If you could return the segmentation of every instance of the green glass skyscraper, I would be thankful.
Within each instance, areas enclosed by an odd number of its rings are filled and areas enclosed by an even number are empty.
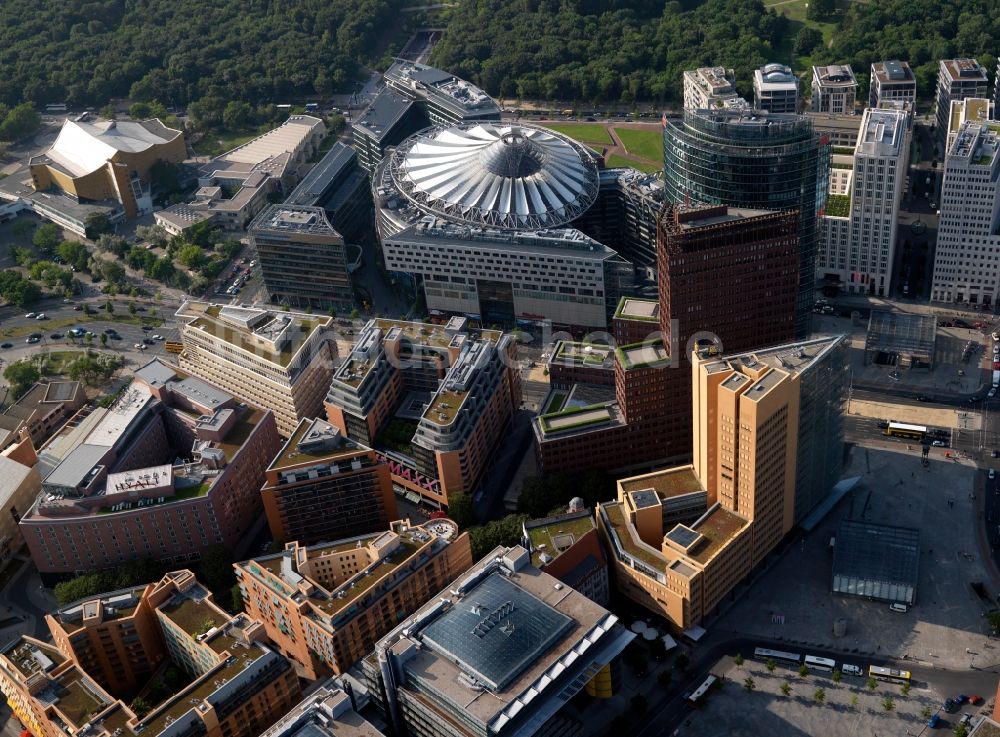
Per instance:
[[[683,120],[669,123],[664,128],[664,175],[667,201],[680,204],[701,202],[765,210],[799,210],[799,290],[795,321],[797,337],[805,337],[809,330],[809,316],[814,303],[815,256],[818,234],[818,217],[825,203],[829,161],[829,140],[816,134],[810,121],[803,116],[739,110],[685,110]]]

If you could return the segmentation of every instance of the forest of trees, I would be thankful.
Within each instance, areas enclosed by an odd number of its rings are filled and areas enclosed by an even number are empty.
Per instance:
[[[992,0],[887,0],[870,3],[817,0],[813,19],[840,21],[828,48],[818,30],[765,9],[761,0],[466,0],[447,13],[448,26],[430,61],[477,83],[498,97],[554,100],[678,102],[683,69],[710,64],[735,68],[741,93],[749,95],[752,69],[771,61],[849,62],[863,80],[872,60],[907,59],[916,71],[922,97],[932,96],[937,59],[963,55],[987,60],[1000,33],[1000,17]],[[408,0],[8,0],[0,5],[0,104],[9,109],[22,102],[101,106],[116,96],[178,108],[200,100],[218,118],[228,102],[238,100],[256,106],[350,89],[361,63],[381,65],[409,32],[410,16],[398,13]]]
[[[386,29],[399,28],[398,11],[404,0],[89,0],[5,0],[0,6],[0,103],[11,107],[25,100],[41,105],[53,102],[100,107],[115,97],[131,97],[133,101],[159,100],[166,105],[178,107],[210,95],[255,103],[300,95],[327,94],[349,87],[357,73],[357,62],[372,62],[384,49]]]
[[[932,97],[939,59],[965,55],[978,58],[992,71],[996,63],[994,38],[1000,37],[1000,19],[991,0],[891,0],[875,3],[851,3],[827,49],[819,32],[765,10],[760,0],[707,0],[703,2],[651,2],[639,0],[467,0],[462,11],[455,13],[431,61],[479,84],[494,95],[510,98],[631,102],[636,99],[678,103],[682,97],[681,72],[698,66],[717,65],[735,68],[741,94],[750,96],[752,71],[768,61],[792,62],[788,50],[819,63],[850,62],[861,80],[866,78],[872,61],[897,58],[909,61],[916,71],[921,97]]]

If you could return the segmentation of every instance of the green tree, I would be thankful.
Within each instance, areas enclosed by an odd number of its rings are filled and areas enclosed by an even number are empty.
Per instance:
[[[100,342],[102,347],[106,347],[106,346],[108,342],[108,335],[102,332],[100,335]]]
[[[61,240],[61,231],[54,223],[45,223],[37,228],[31,241],[35,247],[44,252],[52,252],[57,248]]]
[[[111,225],[106,214],[102,212],[92,212],[85,217],[84,222],[86,237],[93,240],[99,237],[100,235],[110,233]]]
[[[350,315],[350,319],[355,320],[357,320],[359,316],[359,311],[355,308],[351,310]]]
[[[987,620],[994,633],[1000,632],[1000,610],[995,610],[987,613]]]
[[[239,583],[236,583],[232,585],[230,592],[232,607],[231,611],[234,613],[238,613],[244,611],[244,603],[241,589]]]
[[[821,45],[823,40],[822,35],[818,30],[804,25],[797,33],[793,42],[793,53],[799,56],[809,56],[817,47]]]
[[[817,702],[822,703],[825,701],[826,695],[825,689],[821,687],[817,687],[814,692],[813,697]]]
[[[856,694],[852,694],[850,699],[850,703],[852,707],[857,707],[858,701],[858,695]]]
[[[792,690],[789,682],[787,680],[782,683],[780,687],[780,691],[783,696],[789,696]]]
[[[10,385],[11,391],[15,398],[19,398],[33,385],[40,379],[40,373],[37,367],[29,361],[25,360],[21,360],[10,364],[4,369],[3,374],[4,377]]]
[[[225,545],[219,544],[208,547],[203,551],[200,562],[200,568],[206,584],[213,590],[222,590],[230,588],[235,582],[235,572],[232,566],[233,560],[229,550]]]
[[[829,17],[835,12],[836,8],[835,0],[810,0],[807,10],[807,17],[812,20],[823,20]]]
[[[226,104],[225,108],[222,115],[222,121],[225,128],[231,131],[237,131],[246,127],[251,121],[253,114],[253,110],[248,102],[233,100]]]
[[[463,530],[478,524],[478,519],[471,496],[461,493],[456,493],[449,496],[448,513],[450,518]]]
[[[56,248],[56,255],[66,263],[74,267],[78,270],[84,269],[89,259],[89,253],[85,245],[77,241],[63,240]]]
[[[887,712],[892,712],[895,708],[895,701],[889,696],[885,696],[882,701],[882,705],[883,709]]]
[[[842,672],[838,669],[834,669],[831,676],[833,682],[839,684],[842,679]]]
[[[901,695],[905,697],[909,695],[911,688],[910,683],[902,683],[900,690]]]
[[[753,691],[756,687],[755,681],[750,675],[744,679],[743,684],[744,688],[749,692]]]
[[[953,728],[953,733],[955,737],[967,737],[969,733],[966,725],[960,722]]]
[[[129,116],[135,120],[141,120],[150,117],[150,112],[151,108],[149,103],[143,102],[134,102],[129,108]]]
[[[9,141],[16,141],[34,134],[41,125],[41,117],[30,102],[24,102],[11,109],[0,123],[0,140]]]
[[[777,666],[776,660],[769,658],[765,662],[765,666],[768,672],[773,674]]]
[[[925,706],[923,706],[920,713],[923,720],[929,720],[932,714],[932,710],[930,706]]]
[[[135,316],[137,312],[136,306],[134,302],[129,302],[127,308],[130,315],[131,316]]]
[[[109,315],[114,313],[114,305],[110,299],[107,299],[103,307],[103,308]]]
[[[482,526],[476,526],[468,528],[473,559],[479,560],[498,546],[511,546],[519,543],[523,533],[523,523],[526,519],[525,515],[510,514],[499,520],[491,521]]]
[[[131,703],[131,708],[137,716],[142,717],[150,711],[152,707],[148,701],[141,697],[136,697]]]
[[[799,674],[803,679],[809,676],[809,670],[805,664],[801,664],[798,670]]]
[[[178,253],[178,259],[183,265],[193,269],[197,268],[205,263],[206,257],[204,251],[200,246],[193,244],[187,244],[180,249]]]
[[[870,691],[874,692],[877,688],[878,684],[876,679],[873,677],[869,677],[866,682],[866,686]]]
[[[737,653],[733,659],[734,664],[738,667],[742,667],[745,661],[741,653]]]

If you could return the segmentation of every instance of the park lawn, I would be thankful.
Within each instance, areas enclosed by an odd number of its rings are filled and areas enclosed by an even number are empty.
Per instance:
[[[622,128],[616,127],[615,131],[629,154],[655,162],[663,162],[663,141],[662,132],[659,128],[648,130]]]
[[[596,123],[542,123],[544,127],[548,128],[581,142],[609,145],[613,143],[605,125]]]
[[[49,376],[60,376],[65,374],[69,365],[79,358],[86,355],[86,351],[82,350],[58,350],[37,354],[36,358],[43,356],[45,357],[45,368],[42,375]]]
[[[662,164],[654,164],[654,163],[627,157],[615,154],[608,157],[605,164],[609,168],[630,167],[646,173],[656,173],[662,170]]]
[[[794,0],[787,2],[780,0],[766,2],[765,8],[771,9],[777,14],[786,17],[790,22],[782,41],[775,49],[775,60],[791,65],[795,69],[809,69],[812,65],[813,59],[808,56],[795,57],[792,51],[794,39],[799,30],[804,26],[816,29],[822,34],[824,45],[829,47],[837,28],[837,23],[846,11],[850,0],[837,0],[837,11],[832,20],[828,22],[815,21],[807,18],[807,12],[808,0]]]

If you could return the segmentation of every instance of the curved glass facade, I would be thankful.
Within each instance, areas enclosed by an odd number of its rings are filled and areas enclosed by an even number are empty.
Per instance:
[[[796,318],[796,336],[803,337],[808,334],[810,313],[814,303],[815,255],[818,237],[818,217],[825,203],[829,162],[829,145],[813,129],[811,121],[799,115],[754,112],[698,110],[685,112],[682,121],[669,123],[664,130],[664,172],[666,200],[679,204],[700,202],[769,210],[799,210],[800,245],[799,290]]]

